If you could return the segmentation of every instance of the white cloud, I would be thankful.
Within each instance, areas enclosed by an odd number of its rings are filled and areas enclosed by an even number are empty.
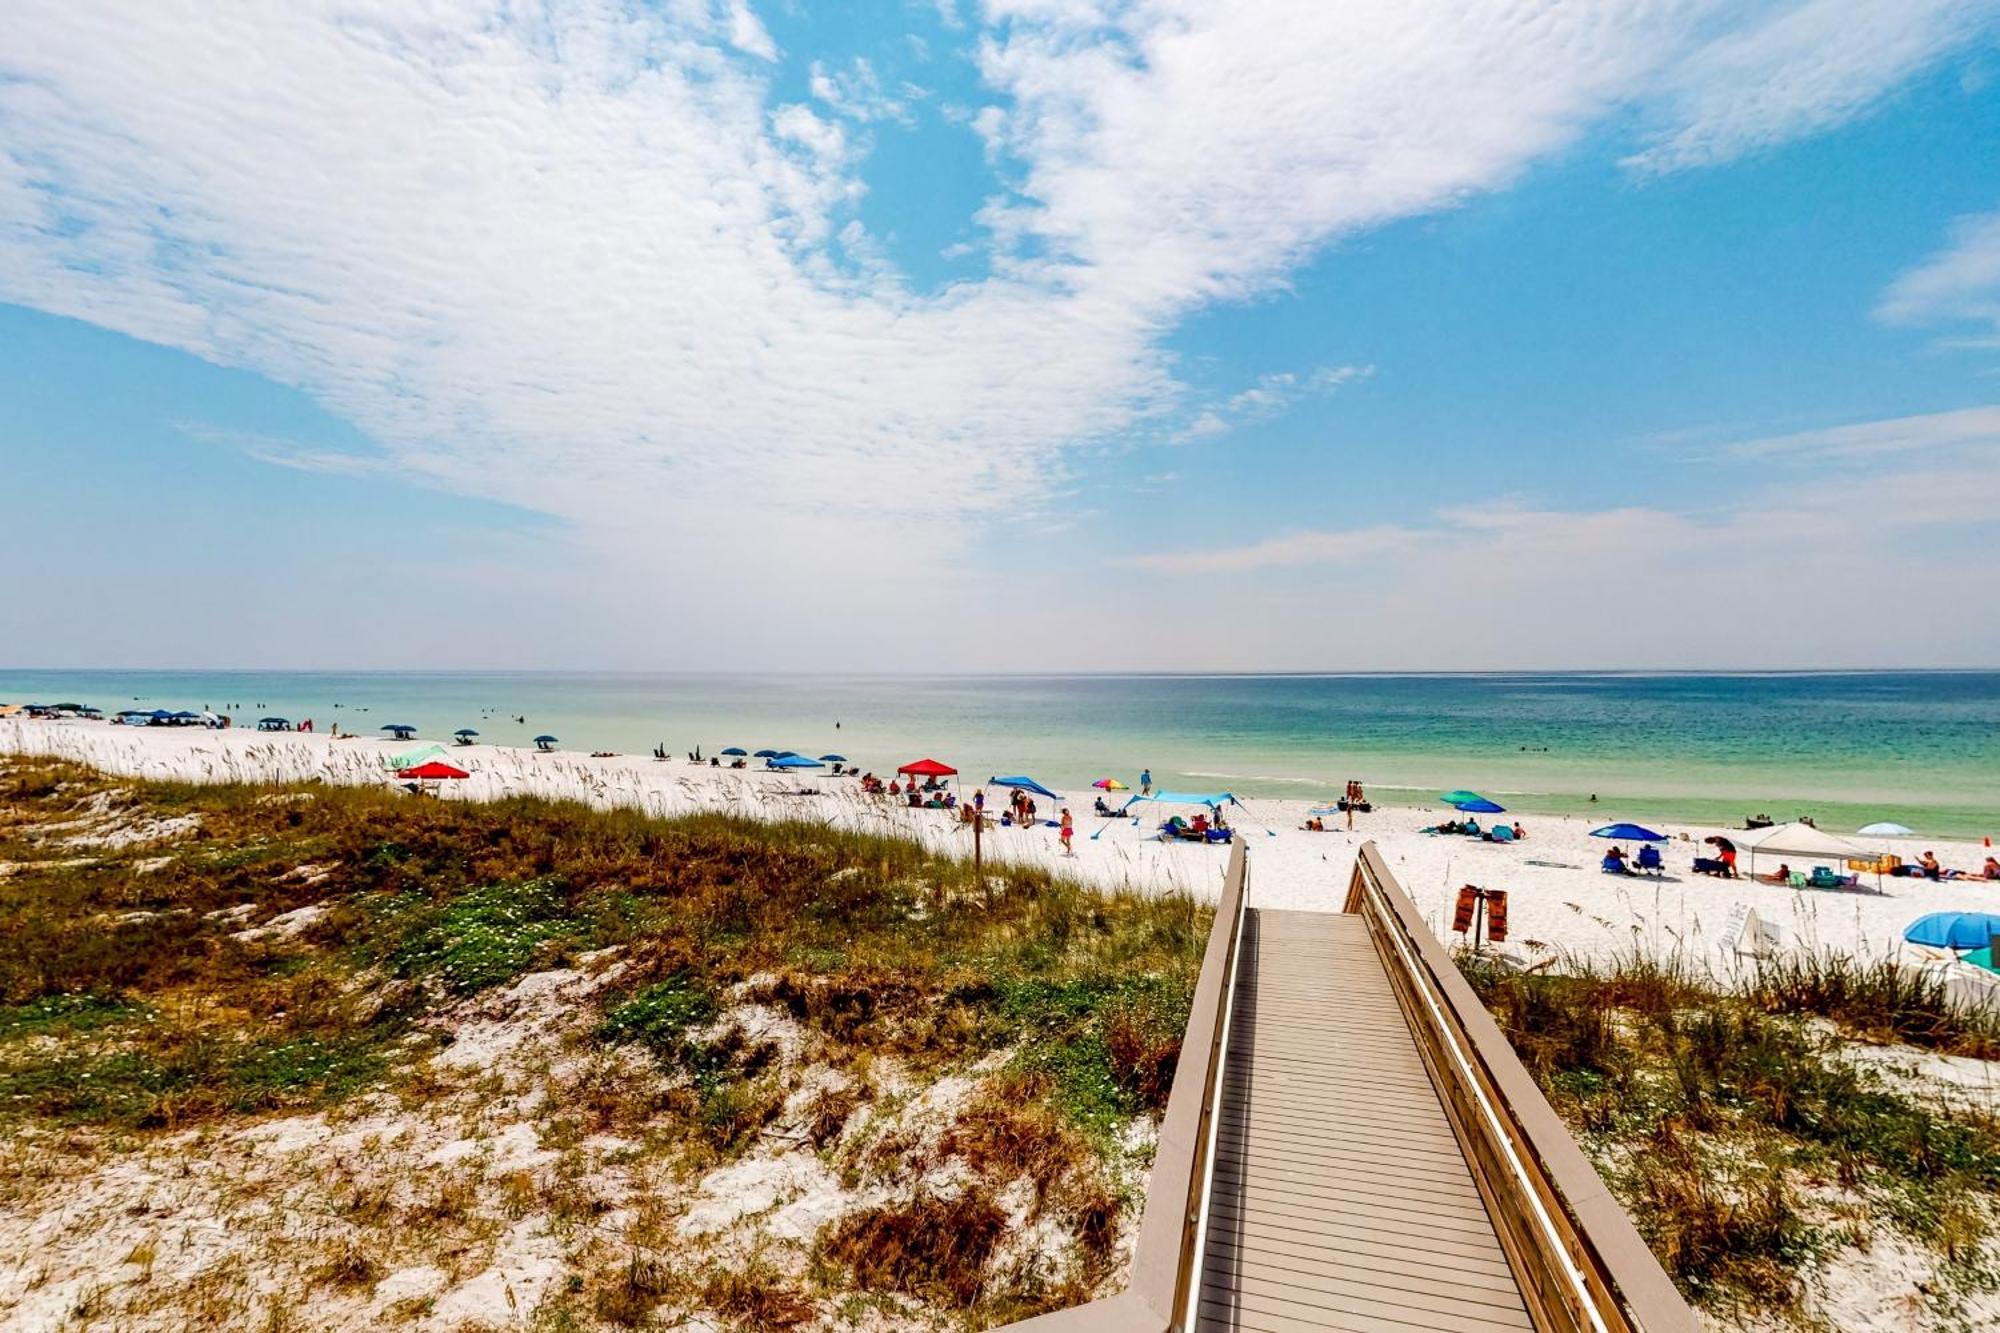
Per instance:
[[[1954,411],[1853,424],[1744,441],[1730,447],[1730,453],[1743,458],[1794,458],[1854,462],[1911,454],[1990,453],[2000,457],[2000,406],[1981,406]]]
[[[1770,18],[1724,34],[1671,67],[1664,80],[1665,124],[1652,147],[1632,158],[1633,164],[1658,171],[1708,165],[1835,125],[1862,113],[1892,90],[1994,24],[2000,8],[1993,0],[1803,0],[1777,7]]]
[[[219,8],[192,0],[15,0],[0,49],[0,298],[90,322],[296,385],[370,435],[399,474],[567,520],[613,615],[640,597],[677,607],[677,633],[728,630],[744,595],[822,627],[871,598],[916,628],[951,597],[952,559],[985,525],[1036,512],[1065,481],[1067,450],[1165,419],[1186,401],[1163,340],[1195,309],[1280,286],[1293,266],[1336,238],[1503,187],[1613,109],[1652,96],[1668,69],[1723,29],[1720,0],[1551,0],[1507,6],[1404,0],[1208,5],[1186,0],[989,0],[977,59],[993,96],[973,117],[1006,181],[979,218],[992,228],[992,277],[921,297],[908,290],[856,217],[865,160],[837,119],[771,100],[777,46],[745,0],[585,1],[544,10],[499,0],[335,0]],[[930,553],[920,569],[856,559],[833,600],[798,575],[797,551],[836,541],[851,551],[913,543]],[[824,73],[829,103],[868,116],[899,102],[851,69]],[[1768,67],[1727,53],[1697,66],[1709,91]],[[1923,4],[1922,39],[1896,49],[1932,51],[1952,27]],[[1703,125],[1726,99],[1681,90],[1678,103]],[[880,653],[881,632],[832,627],[854,649]],[[1212,412],[1220,424],[1267,406],[1250,396]],[[1282,396],[1330,388],[1303,380],[1243,391]],[[1702,144],[1749,143],[1703,130]]]
[[[2000,346],[2000,211],[1992,214],[1960,218],[1954,223],[1950,242],[1943,250],[1900,276],[1887,290],[1877,308],[1877,317],[1894,324],[1973,323],[1987,326],[1987,336],[1972,340],[1983,346]]]
[[[1994,528],[2000,511],[2000,406],[1860,423],[1741,442],[1727,452],[1753,468],[1747,480],[1718,478],[1723,499],[1703,511],[1673,511],[1634,505],[1584,512],[1539,510],[1515,498],[1437,509],[1426,523],[1287,533],[1236,546],[1137,554],[1120,562],[1132,568],[1168,575],[1240,575],[1275,569],[1359,567],[1392,555],[1400,565],[1413,556],[1444,553],[1484,579],[1545,557],[1554,561],[1545,572],[1601,548],[1637,565],[1649,549],[1658,568],[1678,570],[1680,560],[1719,545],[1741,558],[1743,571],[1782,571],[1804,541],[1816,549],[1830,530],[1851,550],[1878,548],[1892,567],[1903,535],[1945,524]]]
[[[779,53],[775,43],[762,23],[751,10],[748,0],[730,0],[728,14],[730,43],[737,49],[769,61],[777,60]]]
[[[1375,366],[1340,365],[1321,368],[1303,376],[1290,372],[1269,373],[1259,377],[1253,386],[1194,409],[1188,423],[1173,438],[1179,442],[1222,436],[1246,424],[1269,420],[1281,415],[1307,399],[1329,395],[1347,384],[1373,376]]]

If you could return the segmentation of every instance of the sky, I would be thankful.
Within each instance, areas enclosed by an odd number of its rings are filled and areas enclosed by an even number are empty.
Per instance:
[[[0,665],[857,671],[1702,669],[2000,665],[2000,0],[1244,0],[881,0],[853,5],[784,0],[305,0],[283,5],[12,0],[0,38],[0,646]]]

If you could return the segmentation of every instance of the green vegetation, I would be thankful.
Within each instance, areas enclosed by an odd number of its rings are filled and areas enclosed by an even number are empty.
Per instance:
[[[1120,1225],[1134,1204],[1121,1139],[1132,1118],[1164,1109],[1209,920],[1191,900],[1095,892],[1043,872],[1008,866],[976,878],[968,864],[895,839],[713,816],[669,820],[532,799],[479,803],[413,798],[397,790],[132,783],[53,761],[0,759],[0,1137],[60,1125],[66,1142],[144,1143],[148,1132],[367,1099],[365,1115],[450,1102],[467,1116],[507,1079],[532,1081],[536,1140],[564,1162],[541,1177],[515,1172],[476,1195],[470,1178],[423,1171],[408,1181],[340,1177],[335,1211],[357,1230],[316,1259],[309,1281],[363,1290],[391,1267],[384,1253],[415,1235],[462,1248],[471,1229],[540,1212],[557,1228],[591,1224],[608,1206],[586,1181],[587,1143],[611,1141],[675,1179],[691,1179],[748,1151],[805,1153],[845,1189],[869,1189],[871,1204],[789,1250],[791,1265],[686,1263],[686,1244],[644,1198],[628,1253],[597,1256],[550,1307],[567,1319],[639,1325],[658,1307],[708,1311],[747,1328],[812,1323],[823,1301],[856,1300],[883,1317],[943,1309],[984,1324],[1088,1298],[1112,1271]],[[429,1059],[495,1023],[551,1028],[561,1054],[527,1069]],[[1022,1181],[1032,1183],[1031,1219],[1054,1221],[1073,1258],[995,1258]],[[517,982],[534,972],[565,989],[540,1009]],[[143,833],[167,817],[186,821],[161,839]],[[956,1089],[933,1107],[920,1100],[932,1086]]]
[[[2000,1124],[1991,1117],[1911,1095],[1844,1053],[1840,1029],[1949,1050],[1990,1051],[1986,1020],[1953,1011],[1941,990],[1888,969],[1820,959],[1775,964],[1738,993],[1723,992],[1690,972],[1641,959],[1547,974],[1510,973],[1468,953],[1459,964],[1559,1113],[1576,1129],[1666,1269],[1691,1299],[1720,1312],[1803,1315],[1804,1274],[1845,1247],[1866,1248],[1882,1228],[1936,1254],[1938,1280],[1927,1293],[1938,1315],[1949,1317],[1958,1298],[1999,1281],[1982,1248],[2000,1204]]]

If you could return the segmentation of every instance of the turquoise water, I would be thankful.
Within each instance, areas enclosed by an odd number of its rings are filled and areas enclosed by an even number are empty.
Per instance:
[[[1514,809],[1739,822],[1745,813],[1811,814],[1831,830],[1889,818],[1936,835],[2000,835],[2000,671],[1710,675],[1561,674],[1137,677],[714,677],[641,675],[0,671],[0,701],[76,701],[105,707],[211,707],[249,722],[269,712],[372,733],[386,722],[407,722],[431,739],[471,725],[490,743],[522,744],[547,731],[567,749],[642,753],[663,740],[671,753],[733,746],[841,754],[880,771],[925,754],[956,764],[969,776],[1022,771],[1049,785],[1076,787],[1108,774],[1133,783],[1143,765],[1163,784],[1266,796],[1325,797],[1359,777],[1377,800],[1417,802],[1451,786],[1478,789]]]

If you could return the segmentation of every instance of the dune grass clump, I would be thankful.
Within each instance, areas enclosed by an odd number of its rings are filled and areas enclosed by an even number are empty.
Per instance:
[[[1867,970],[1785,971],[1743,991],[1726,991],[1673,964],[1637,960],[1538,974],[1513,973],[1468,953],[1459,965],[1559,1113],[1577,1130],[1665,1268],[1690,1298],[1717,1311],[1801,1312],[1811,1270],[1879,1225],[1939,1255],[1935,1301],[1948,1306],[1954,1291],[1990,1290],[2000,1278],[1986,1253],[1991,1218],[2000,1217],[2000,1120],[1917,1097],[1842,1054],[1839,1036],[1824,1023],[1826,993],[1801,976],[1868,976]]]
[[[58,761],[10,760],[0,774],[0,904],[0,1112],[143,1126],[337,1099],[383,1074],[390,1049],[425,1039],[427,1016],[458,1000],[609,947],[626,951],[625,976],[602,1000],[601,1042],[637,1045],[707,1083],[704,1112],[722,1138],[754,1116],[742,1084],[755,1078],[756,1052],[693,1040],[689,1033],[717,1019],[732,988],[783,1007],[836,1052],[884,1051],[925,1066],[1013,1046],[1056,1075],[1047,1094],[1080,1124],[1102,1125],[1161,1106],[1207,921],[1191,901],[1096,894],[1037,870],[1010,868],[975,885],[969,866],[894,838],[705,815],[669,820],[520,797],[488,804],[413,799],[397,791],[122,782]],[[84,852],[64,843],[69,825],[113,816],[127,826],[179,815],[199,820],[188,837]],[[261,933],[259,924],[308,906],[319,914],[294,932]],[[25,1062],[9,1055],[37,1033],[58,1039]]]
[[[392,789],[118,781],[60,761],[0,760],[0,1150],[17,1141],[147,1145],[156,1131],[201,1128],[172,1152],[235,1151],[244,1116],[328,1110],[328,1123],[366,1122],[382,1144],[323,1168],[315,1191],[337,1231],[293,1277],[328,1298],[357,1300],[428,1244],[440,1269],[523,1224],[585,1238],[617,1211],[652,1220],[585,1245],[544,1314],[582,1326],[650,1326],[697,1318],[736,1328],[792,1328],[855,1315],[889,1328],[1002,1322],[1091,1297],[1114,1280],[1118,1241],[1133,1216],[1145,1135],[1130,1132],[1165,1106],[1210,917],[1189,898],[1099,892],[1030,866],[973,868],[910,840],[710,814],[671,819],[524,797],[484,803],[414,798]],[[759,1216],[698,1242],[673,1229],[707,1175],[780,1157],[856,1195],[809,1234],[759,1239]],[[494,1118],[532,1129],[533,1167],[426,1166],[409,1128],[488,1141]],[[203,1296],[189,1284],[145,1296],[193,1318]],[[249,1300],[244,1281],[203,1276],[216,1302]]]
[[[948,1197],[922,1193],[907,1203],[868,1209],[843,1219],[821,1245],[825,1259],[849,1272],[861,1290],[901,1294],[959,1310],[972,1306],[981,1294],[988,1262],[1007,1227],[1007,1215],[987,1194],[970,1190]]]
[[[1941,975],[1909,967],[1887,958],[1862,960],[1829,951],[1791,952],[1759,962],[1746,987],[1747,996],[1770,1012],[1820,1015],[1865,1040],[1906,1043],[1942,1053],[1989,1060],[2000,1058],[2000,1019],[1990,1011],[1969,1008],[1951,995]]]

